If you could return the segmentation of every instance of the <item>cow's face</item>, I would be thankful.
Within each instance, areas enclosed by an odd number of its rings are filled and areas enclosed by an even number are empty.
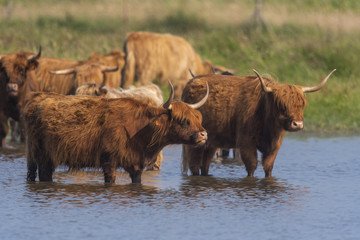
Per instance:
[[[303,120],[303,111],[306,104],[306,100],[303,92],[300,87],[293,85],[283,84],[277,86],[273,87],[273,93],[272,91],[273,100],[275,104],[275,112],[277,116],[279,122],[283,129],[287,131],[297,131],[303,129],[304,125]]]
[[[201,124],[202,120],[201,113],[197,110],[190,107],[186,104],[182,102],[173,102],[172,105],[171,110],[169,110],[170,115],[169,138],[172,139],[177,139],[177,143],[197,145],[199,146],[205,144],[207,137],[207,133]]]
[[[81,85],[87,83],[96,83],[100,85],[101,84],[104,82],[104,74],[101,70],[99,66],[100,65],[85,64],[77,67],[76,68],[76,81],[78,85]]]
[[[40,57],[40,51],[37,56],[31,53],[19,52],[20,53],[9,54],[1,57],[0,62],[0,71],[2,71],[2,76],[4,76],[7,86],[7,90],[11,96],[17,96],[20,88],[22,88],[26,81],[28,72],[34,70],[38,65],[37,59]]]
[[[309,87],[303,87],[294,85],[286,84],[279,84],[270,87],[266,85],[264,80],[259,73],[255,70],[253,70],[257,76],[260,81],[261,87],[265,94],[269,94],[273,98],[267,102],[267,109],[271,109],[272,112],[279,121],[280,125],[287,131],[297,131],[303,129],[304,126],[303,121],[303,110],[306,104],[304,93],[315,92],[321,89],[327,81],[331,75],[337,69],[333,69],[318,85]],[[268,106],[270,105],[275,105],[275,109]]]

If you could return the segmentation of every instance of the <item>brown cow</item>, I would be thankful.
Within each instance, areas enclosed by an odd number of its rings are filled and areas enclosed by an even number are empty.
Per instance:
[[[217,148],[240,148],[241,159],[244,163],[249,177],[253,175],[257,165],[257,149],[262,153],[262,164],[267,178],[271,176],[274,162],[286,131],[297,131],[303,129],[303,112],[306,102],[304,93],[317,91],[324,85],[334,70],[316,87],[304,87],[288,84],[280,84],[273,80],[261,77],[254,69],[257,76],[240,77],[219,75],[209,75],[196,77],[189,81],[183,92],[182,100],[188,102],[195,102],[205,91],[207,82],[210,88],[209,98],[205,105],[199,109],[203,117],[203,125],[208,131],[208,140],[206,146],[198,147],[183,146],[183,170],[185,174],[189,167],[192,175],[199,175],[201,170],[201,175],[208,175],[209,167],[211,161]]]
[[[94,52],[88,59],[87,62],[93,63],[97,63],[102,65],[111,66],[118,66],[119,68],[117,71],[113,72],[106,72],[105,74],[105,78],[106,80],[105,85],[111,87],[115,88],[119,88],[121,85],[121,71],[125,64],[125,55],[122,51],[118,50],[114,49],[116,50],[112,50],[109,54],[101,55],[98,54]]]
[[[181,102],[173,102],[173,87],[169,99],[161,107],[152,107],[147,104],[131,98],[113,99],[84,96],[65,96],[52,93],[33,93],[29,94],[28,102],[24,109],[26,123],[27,139],[26,145],[28,172],[27,177],[28,181],[35,181],[38,168],[40,181],[52,181],[52,175],[57,165],[66,165],[73,169],[85,167],[103,168],[105,183],[115,183],[115,171],[117,167],[122,167],[129,173],[133,183],[140,183],[143,169],[150,163],[155,161],[155,157],[164,146],[171,144],[185,144],[202,145],[206,142],[207,134],[201,124],[201,114],[195,109],[204,104],[207,98],[208,94],[198,103],[191,105]]]
[[[32,70],[36,68],[38,64],[37,61],[41,54],[41,48],[38,54],[36,54],[29,52],[20,52],[8,54],[4,54],[0,56],[0,147],[5,146],[5,139],[8,132],[8,121],[9,117],[17,121],[21,120],[20,119],[20,108],[18,105],[19,99],[18,90],[19,86],[23,86],[25,82]]]
[[[73,85],[74,91],[73,89],[72,94],[75,94],[77,87],[83,84],[92,83],[96,83],[94,84],[100,85],[107,82],[105,73],[110,72],[117,72],[119,68],[117,66],[113,67],[102,65],[100,65],[96,63],[89,62],[85,62],[72,68],[67,69],[63,69],[54,71],[50,71],[51,74],[58,75],[66,75],[71,76],[70,81]],[[56,92],[58,91],[54,91],[52,92]]]
[[[118,89],[109,87],[104,85],[99,87],[98,85],[94,84],[84,84],[79,86],[76,91],[76,95],[99,96],[110,98],[134,98],[141,101],[145,102],[151,106],[156,107],[163,105],[163,98],[162,93],[160,89],[157,85],[153,84],[137,87],[133,87],[129,89]],[[163,156],[161,152],[158,154],[156,162],[152,164],[147,166],[146,170],[159,170],[161,166]]]
[[[175,89],[175,99],[180,98],[182,90],[186,83],[191,77],[189,70],[190,68],[195,75],[200,75],[212,73],[212,67],[210,62],[206,61],[202,61],[198,54],[194,50],[192,46],[183,38],[169,34],[163,34],[147,32],[134,32],[129,34],[124,44],[124,50],[126,57],[126,61],[122,76],[122,88],[129,88],[135,81],[139,85],[146,85],[156,80],[161,84],[166,84],[168,80],[174,83]],[[215,70],[223,71],[228,70],[219,66],[215,66]]]

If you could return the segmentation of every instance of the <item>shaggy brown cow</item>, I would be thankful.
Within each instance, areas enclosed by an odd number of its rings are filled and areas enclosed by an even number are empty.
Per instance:
[[[113,72],[106,72],[105,74],[105,78],[106,80],[105,85],[111,87],[115,88],[119,88],[121,85],[121,71],[125,64],[125,55],[122,51],[118,50],[113,50],[108,54],[104,55],[100,55],[94,52],[88,59],[87,62],[90,63],[97,63],[102,65],[111,66],[118,66],[119,68],[117,71]]]
[[[198,54],[194,50],[192,46],[183,38],[169,34],[162,34],[147,32],[132,32],[127,38],[124,44],[124,50],[126,57],[126,61],[122,76],[122,88],[129,88],[135,81],[139,85],[145,85],[150,83],[154,80],[158,80],[160,84],[166,84],[168,80],[174,83],[175,89],[175,99],[180,98],[182,90],[190,76],[189,69],[196,75],[212,73],[211,63],[206,61],[202,61]],[[215,66],[215,70],[224,71],[227,69],[219,66]]]
[[[8,54],[2,54],[0,57],[0,147],[5,146],[5,138],[8,132],[8,121],[9,117],[19,122],[20,116],[20,109],[18,105],[19,98],[18,93],[19,84],[21,87],[28,77],[28,76],[37,66],[37,60],[41,54],[41,48],[39,52],[40,53],[36,54],[29,52],[20,52]]]
[[[162,93],[160,89],[157,85],[153,84],[137,87],[133,87],[129,89],[118,89],[109,87],[104,85],[99,87],[95,84],[84,84],[79,86],[76,91],[76,95],[99,96],[110,98],[134,98],[149,104],[151,106],[157,107],[163,105],[163,98]],[[147,166],[146,170],[159,170],[161,166],[162,160],[162,153],[160,152],[155,163]]]
[[[198,103],[191,105],[181,102],[173,102],[173,87],[169,99],[169,100],[160,107],[152,107],[147,104],[131,98],[113,99],[84,96],[65,96],[52,93],[29,93],[29,99],[24,109],[26,124],[27,137],[26,147],[28,166],[27,180],[35,181],[37,168],[39,172],[39,181],[52,181],[52,175],[57,165],[66,165],[75,169],[85,167],[102,168],[105,182],[115,183],[115,171],[117,167],[122,167],[129,173],[133,183],[140,183],[143,169],[150,163],[155,161],[155,157],[164,146],[171,144],[185,144],[202,145],[206,142],[207,134],[201,124],[201,114],[195,109],[204,104],[207,98],[208,94]]]
[[[270,79],[264,79],[254,70],[257,76],[240,77],[219,75],[209,75],[196,77],[189,81],[183,92],[182,100],[190,103],[197,101],[199,95],[204,94],[207,82],[210,88],[209,98],[205,105],[199,109],[203,117],[203,125],[208,133],[208,140],[206,146],[198,147],[183,146],[183,170],[185,174],[189,167],[192,175],[199,175],[201,170],[201,175],[208,175],[209,167],[211,161],[217,148],[240,148],[241,159],[244,163],[249,177],[253,175],[257,165],[257,149],[262,153],[262,162],[266,177],[271,176],[274,162],[286,131],[297,131],[303,129],[303,112],[306,102],[304,93],[317,91],[324,85],[334,70],[316,87],[304,87],[288,84],[280,84]]]

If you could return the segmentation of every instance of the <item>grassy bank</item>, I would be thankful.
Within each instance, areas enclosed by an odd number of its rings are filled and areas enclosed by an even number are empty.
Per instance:
[[[253,74],[252,69],[256,69],[261,73],[270,75],[281,82],[287,82],[302,85],[315,85],[333,69],[337,69],[326,85],[320,92],[307,94],[308,104],[305,110],[305,131],[348,132],[354,131],[360,132],[360,90],[358,77],[360,70],[358,66],[360,51],[360,26],[355,25],[360,11],[360,1],[339,1],[292,1],[292,5],[282,0],[268,0],[264,6],[264,16],[269,30],[250,28],[248,22],[253,10],[253,0],[240,1],[164,1],[136,1],[104,1],[108,4],[99,5],[98,1],[62,1],[42,0],[32,1],[31,7],[28,1],[14,1],[12,18],[10,22],[4,18],[0,20],[0,52],[7,53],[22,50],[36,51],[41,44],[45,56],[85,59],[93,52],[105,53],[115,48],[121,49],[127,32],[141,30],[161,32],[168,32],[182,36],[190,42],[203,58],[235,70],[237,75]],[[55,3],[58,10],[53,10]],[[45,8],[49,11],[39,11]]]

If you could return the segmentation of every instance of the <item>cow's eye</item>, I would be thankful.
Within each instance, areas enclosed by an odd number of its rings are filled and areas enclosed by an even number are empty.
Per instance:
[[[188,120],[184,120],[180,122],[180,125],[184,127],[190,125],[190,121]]]

